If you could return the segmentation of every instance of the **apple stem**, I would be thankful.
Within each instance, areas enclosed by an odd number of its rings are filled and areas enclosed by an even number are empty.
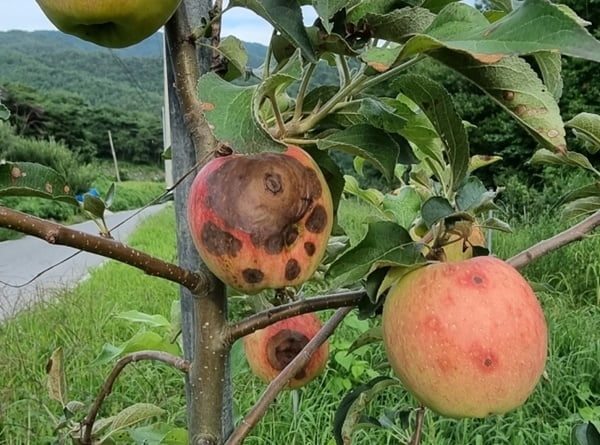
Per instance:
[[[272,380],[260,398],[238,425],[224,445],[240,445],[257,424],[264,416],[269,406],[288,383],[293,376],[309,362],[312,356],[332,334],[345,317],[354,307],[344,307],[337,310],[333,315],[323,326],[319,331],[306,345],[294,359],[280,372],[276,378]]]

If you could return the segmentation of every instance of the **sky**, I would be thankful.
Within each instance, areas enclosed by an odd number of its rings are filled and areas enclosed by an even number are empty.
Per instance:
[[[17,30],[56,30],[54,26],[44,15],[35,0],[0,0],[0,31]],[[272,29],[268,23],[255,14],[242,8],[233,8],[224,14],[222,36],[234,35],[244,41],[261,43],[267,45],[270,38]],[[311,23],[315,16],[312,9],[305,8],[305,21]]]

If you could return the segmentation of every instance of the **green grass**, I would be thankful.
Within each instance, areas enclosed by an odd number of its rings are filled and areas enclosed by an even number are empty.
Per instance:
[[[60,405],[48,397],[45,384],[45,364],[51,352],[59,346],[64,347],[70,398],[90,403],[111,366],[90,366],[104,343],[120,344],[140,330],[140,326],[115,318],[116,314],[132,309],[169,316],[172,302],[178,297],[178,286],[146,275],[130,267],[110,261],[92,273],[89,279],[72,292],[65,292],[53,301],[0,325],[0,437],[1,444],[37,444],[50,442],[53,426],[49,413],[60,415]],[[550,344],[547,374],[525,405],[512,413],[481,420],[451,420],[427,413],[423,445],[488,444],[569,444],[571,428],[587,414],[600,406],[599,372],[600,354],[600,307],[598,293],[600,237],[596,236],[546,256],[522,271],[531,280],[548,286],[538,294],[544,308],[550,329]],[[245,444],[297,444],[334,445],[331,433],[334,413],[341,399],[350,388],[388,370],[372,368],[385,360],[381,345],[366,346],[347,356],[345,351],[355,337],[373,322],[362,321],[351,315],[331,340],[331,359],[325,374],[297,392],[283,392]],[[117,383],[114,393],[106,400],[101,415],[111,414],[134,402],[156,403],[168,412],[161,420],[181,427],[185,421],[183,382],[180,374],[163,365],[140,363],[127,370]],[[130,240],[130,244],[167,260],[175,261],[175,232],[172,209],[169,208],[143,225]],[[510,235],[494,235],[494,250],[500,257],[507,257],[559,230],[557,223],[548,217],[536,224],[526,223]],[[243,361],[234,368],[235,410],[238,420],[260,396],[266,386],[252,376]],[[369,407],[369,414],[378,417],[386,407],[398,410],[416,405],[399,385],[381,394]],[[368,429],[355,433],[355,444],[397,444],[408,432],[401,429],[395,431]]]

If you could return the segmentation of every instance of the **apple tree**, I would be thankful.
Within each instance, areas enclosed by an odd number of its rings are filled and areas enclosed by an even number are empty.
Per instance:
[[[86,234],[1,207],[0,224],[60,244],[105,255],[181,285],[182,358],[163,351],[138,350],[120,357],[93,405],[70,432],[76,443],[98,443],[98,411],[120,371],[136,360],[161,360],[183,371],[186,379],[188,429],[177,442],[209,445],[242,443],[281,390],[299,380],[303,385],[323,368],[323,349],[341,321],[353,309],[377,325],[356,340],[362,344],[385,340],[393,370],[419,401],[411,444],[419,444],[425,408],[450,415],[479,417],[514,409],[525,401],[542,374],[546,357],[546,327],[541,309],[529,285],[516,270],[555,249],[582,238],[600,224],[600,192],[595,183],[573,191],[563,198],[564,214],[580,217],[577,225],[504,261],[489,258],[485,235],[491,230],[511,231],[508,223],[489,214],[500,188],[491,188],[476,176],[478,170],[501,160],[502,147],[496,147],[496,156],[481,156],[470,151],[469,136],[478,122],[463,122],[448,91],[419,68],[433,62],[461,74],[517,121],[540,146],[530,161],[583,168],[600,178],[600,172],[584,153],[568,150],[566,128],[571,128],[593,154],[600,148],[600,117],[583,111],[564,124],[557,104],[561,94],[561,57],[600,61],[600,44],[586,29],[587,24],[568,8],[545,0],[497,1],[485,13],[465,3],[443,0],[312,0],[229,1],[183,0],[165,26],[174,172],[179,264],[169,264],[112,240],[106,226],[101,237]],[[51,169],[26,163],[0,164],[0,195],[32,195],[76,203],[67,184]],[[233,421],[230,367],[231,347],[243,338],[257,374],[270,382],[258,404],[235,426]],[[274,27],[265,60],[259,69],[247,68],[248,56],[241,41],[234,36],[220,39],[220,18],[234,8],[247,8]],[[349,443],[368,400],[398,380],[386,374],[353,390],[340,402],[333,428],[336,442]],[[228,298],[233,295],[251,299],[259,291],[262,304],[255,314],[238,320],[229,318]],[[292,320],[325,309],[338,309],[320,329],[301,330],[312,322]],[[86,195],[82,208],[103,224],[104,202]],[[483,381],[475,402],[458,385]],[[301,5],[313,7],[317,19],[310,26],[304,23]],[[377,187],[366,186],[360,173],[375,172]],[[518,350],[524,337],[530,338],[527,350]],[[440,333],[445,325],[456,328],[457,333]],[[126,414],[143,419],[143,412],[132,410]],[[460,313],[452,310],[472,297]],[[497,323],[513,317],[520,323]],[[316,81],[323,72],[328,81]]]

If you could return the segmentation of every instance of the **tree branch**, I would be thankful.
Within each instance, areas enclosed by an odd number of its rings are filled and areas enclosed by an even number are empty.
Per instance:
[[[114,384],[119,375],[128,364],[144,360],[151,360],[160,361],[169,365],[183,372],[189,372],[190,363],[181,358],[165,352],[152,350],[145,350],[128,354],[117,361],[111,372],[105,381],[90,410],[85,418],[82,422],[84,429],[82,440],[83,445],[87,445],[92,443],[92,429],[98,412],[104,400],[111,392]]]
[[[346,315],[354,308],[352,307],[344,307],[337,310],[331,318],[325,323],[321,329],[306,345],[300,352],[278,375],[267,387],[261,397],[240,423],[225,443],[225,445],[239,445],[264,416],[268,408],[282,390],[299,370],[307,364],[312,356],[318,349],[333,333],[337,327],[343,320]]]
[[[600,225],[600,210],[593,214],[579,223],[560,233],[548,239],[542,241],[532,246],[507,260],[509,264],[518,269],[527,265],[537,259],[570,243],[582,240],[588,236],[586,235]]]
[[[356,306],[359,302],[366,294],[364,289],[359,290],[327,295],[318,297],[304,299],[271,308],[252,315],[235,323],[229,324],[225,330],[223,336],[225,344],[232,344],[237,340],[255,331],[255,330],[264,328],[281,320],[306,313],[329,309],[351,306]]]
[[[64,245],[113,259],[135,267],[150,275],[166,279],[179,284],[191,290],[206,287],[206,278],[202,275],[190,271],[173,264],[164,261],[112,239],[99,236],[76,230],[14,210],[0,206],[0,226],[15,230],[42,239],[51,244]]]

